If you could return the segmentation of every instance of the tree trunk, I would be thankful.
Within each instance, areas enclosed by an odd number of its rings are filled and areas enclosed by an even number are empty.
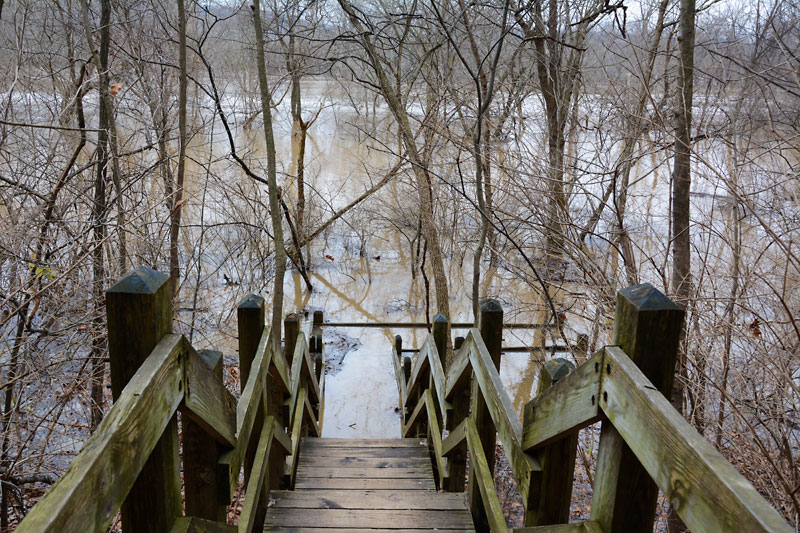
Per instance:
[[[690,246],[689,225],[690,221],[691,149],[691,139],[695,21],[695,0],[680,0],[679,31],[678,44],[680,61],[676,117],[676,137],[674,147],[674,163],[672,179],[672,222],[673,256],[672,286],[677,302],[686,306],[691,295]],[[678,376],[674,383],[672,401],[678,410],[682,412],[685,381],[687,377],[687,349],[684,330],[684,338],[679,354],[677,369]],[[670,532],[675,533],[686,529],[675,511],[671,506],[668,523]]]
[[[693,83],[695,0],[681,0],[680,5],[679,34],[679,51],[681,64],[679,69],[676,120],[676,137],[674,147],[674,163],[672,181],[672,205],[673,263],[672,288],[679,301],[688,299],[691,291],[690,252],[690,236],[689,232],[690,214],[689,198],[691,179],[691,138]]]
[[[103,416],[102,406],[104,393],[103,386],[105,370],[104,357],[105,342],[104,327],[104,296],[105,274],[103,251],[106,234],[105,228],[106,204],[106,171],[109,160],[109,134],[111,123],[110,86],[108,72],[108,62],[110,46],[110,29],[111,9],[110,0],[103,0],[101,4],[100,27],[100,52],[95,48],[87,1],[81,3],[84,28],[88,45],[92,53],[98,73],[100,98],[97,149],[97,161],[94,188],[94,195],[91,213],[93,246],[92,254],[93,286],[93,317],[92,322],[93,338],[91,352],[92,365],[91,376],[91,430],[95,431]]]
[[[271,111],[271,96],[266,73],[264,42],[259,0],[254,0],[252,5],[254,26],[257,44],[257,55],[259,83],[267,156],[267,175],[270,213],[275,243],[275,275],[273,296],[272,317],[271,321],[273,338],[280,344],[283,309],[283,284],[286,267],[286,256],[276,175],[276,158]]]
[[[420,216],[423,235],[430,253],[436,296],[437,312],[449,318],[450,314],[449,303],[449,293],[440,244],[434,220],[431,179],[421,154],[418,150],[407,112],[401,101],[399,89],[392,84],[385,72],[381,55],[376,50],[349,0],[338,0],[341,6],[358,32],[358,38],[367,53],[370,65],[377,75],[380,90],[398,125],[399,137],[406,150],[408,159],[411,163],[416,180],[420,209]]]
[[[171,292],[173,299],[177,298],[180,282],[179,247],[179,239],[182,208],[183,189],[185,177],[185,169],[187,134],[187,89],[188,85],[186,49],[186,17],[184,0],[178,0],[179,32],[179,99],[178,116],[180,141],[178,160],[176,182],[171,201],[169,238],[169,255]]]

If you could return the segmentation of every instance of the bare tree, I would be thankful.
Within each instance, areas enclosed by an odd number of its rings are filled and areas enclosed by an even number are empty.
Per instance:
[[[275,243],[275,281],[273,293],[272,320],[272,331],[276,342],[280,343],[283,317],[284,278],[287,260],[284,242],[279,193],[276,178],[276,157],[272,125],[271,102],[271,95],[266,72],[264,41],[259,0],[253,0],[252,9],[257,47],[258,75],[261,99],[261,109],[264,121],[264,132],[266,141],[267,161],[267,178],[269,193],[269,209],[272,222],[273,236]]]

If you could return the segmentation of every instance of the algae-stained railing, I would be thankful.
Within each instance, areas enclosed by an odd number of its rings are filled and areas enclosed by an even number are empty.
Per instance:
[[[120,508],[124,532],[252,531],[262,528],[270,490],[292,483],[291,469],[286,473],[286,462],[296,465],[300,434],[320,435],[317,418],[323,395],[304,335],[298,331],[296,318],[287,317],[286,358],[265,324],[264,299],[254,295],[246,297],[238,308],[241,393],[238,402],[222,383],[222,353],[194,350],[185,337],[171,333],[172,315],[168,276],[142,266],[124,277],[106,293],[109,351],[114,405],[66,472],[19,525],[18,532],[106,531]],[[243,466],[245,475],[245,496],[238,526],[226,525],[226,507],[231,501]],[[179,446],[183,447],[183,502],[181,493]],[[178,435],[177,410],[181,412],[181,440]]]
[[[447,320],[439,315],[412,368],[410,358],[401,359],[403,341],[398,336],[392,353],[401,405],[404,409],[403,436],[427,437],[440,489],[451,491],[468,491],[470,508],[477,531],[508,531],[493,481],[495,446],[498,436],[521,492],[526,511],[525,528],[516,531],[544,532],[552,524],[552,531],[635,532],[652,531],[659,488],[692,531],[793,531],[787,523],[755,490],[670,404],[663,394],[671,392],[684,311],[647,283],[618,292],[612,346],[605,347],[577,368],[565,359],[553,359],[542,365],[537,395],[526,405],[522,424],[499,378],[502,330],[502,310],[496,301],[482,302],[479,328],[472,329],[445,370]],[[602,420],[590,521],[566,526],[568,521],[579,429]],[[469,480],[465,487],[467,452],[469,457]]]

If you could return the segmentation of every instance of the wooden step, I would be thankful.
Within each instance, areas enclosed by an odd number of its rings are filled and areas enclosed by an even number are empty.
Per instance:
[[[368,532],[415,532],[436,530],[441,532],[474,531],[470,514],[467,510],[464,493],[436,493],[430,457],[425,442],[419,439],[331,439],[305,438],[301,445],[294,491],[275,491],[270,494],[270,505],[265,525],[265,530],[283,532],[300,531],[309,533],[329,531]]]
[[[465,508],[464,493],[446,493],[438,494],[434,497],[425,491],[381,490],[342,490],[330,489],[322,490],[274,491],[270,494],[271,504],[277,508],[333,509],[414,510],[461,510]]]
[[[598,522],[581,522],[577,523],[529,527],[515,529],[513,533],[603,533]]]

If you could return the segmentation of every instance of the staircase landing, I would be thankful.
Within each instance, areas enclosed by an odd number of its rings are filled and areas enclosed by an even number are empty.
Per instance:
[[[265,526],[265,531],[288,532],[305,532],[346,531],[355,533],[368,532],[412,532],[427,531],[450,532],[475,531],[462,493],[438,493],[435,488],[430,456],[424,442],[417,439],[352,439],[306,438],[302,441],[294,491],[273,491]]]

